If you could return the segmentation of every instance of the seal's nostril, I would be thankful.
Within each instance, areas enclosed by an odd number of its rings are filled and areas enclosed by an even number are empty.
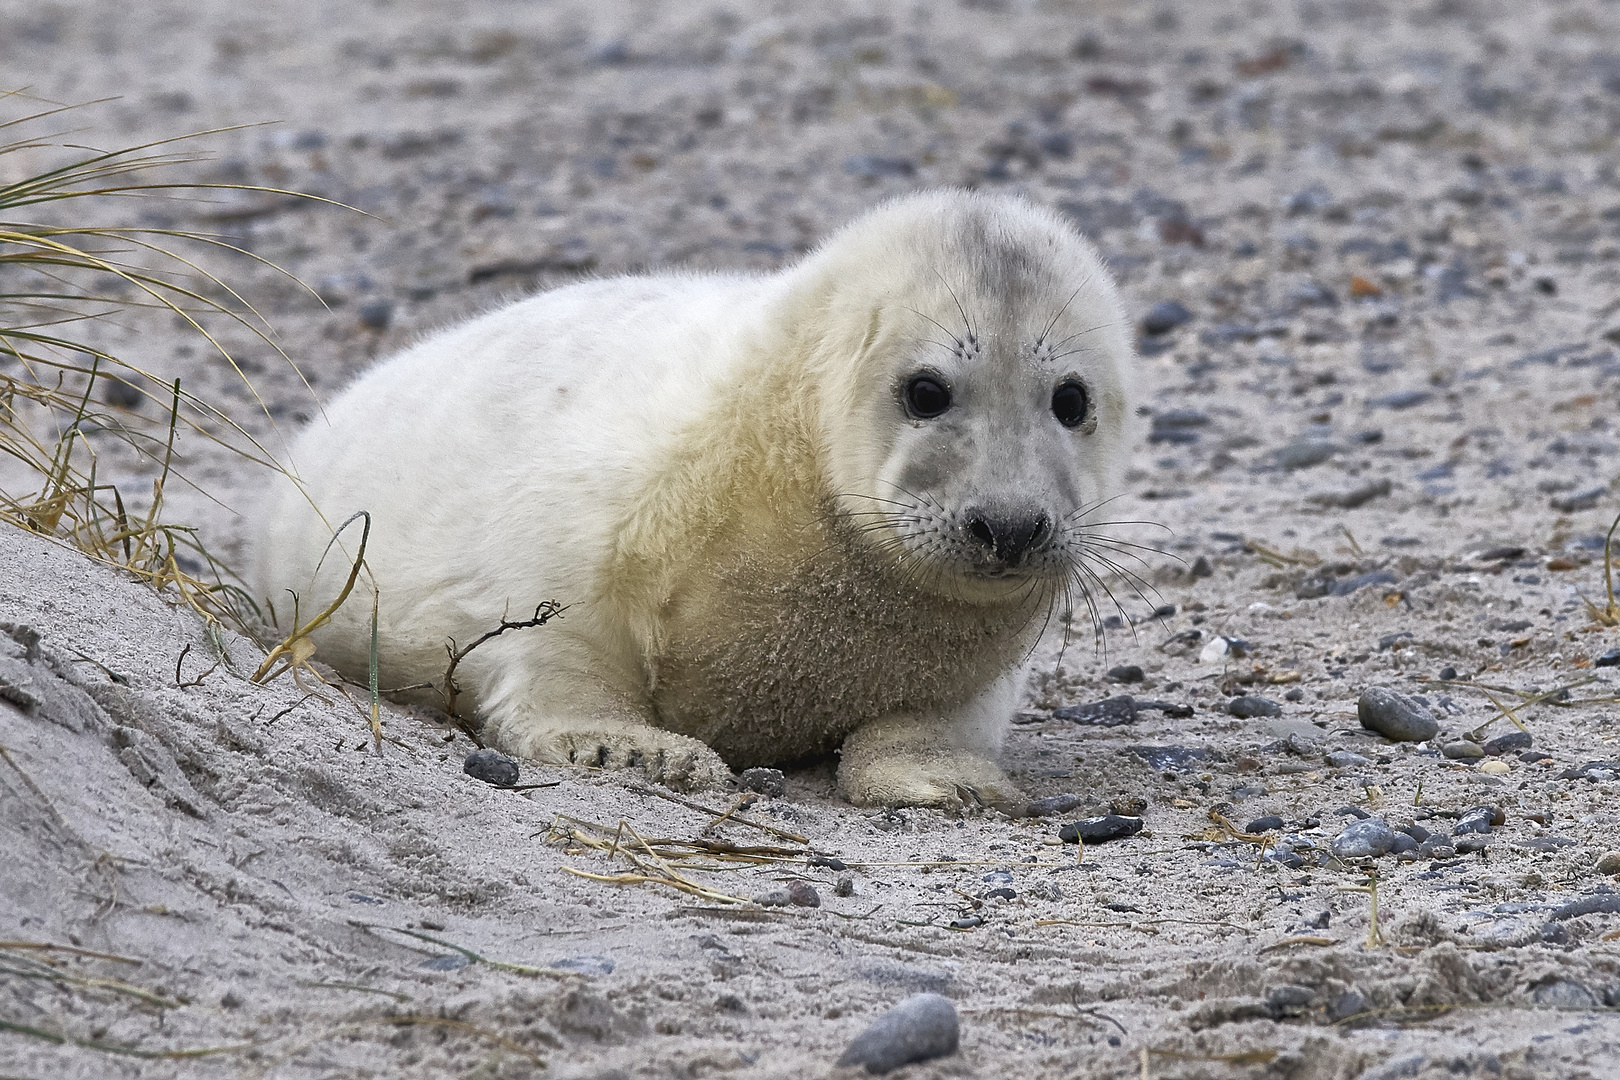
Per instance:
[[[1032,548],[1038,545],[1045,539],[1050,527],[1050,521],[1046,515],[1042,514],[1036,521],[1029,537],[1028,546]]]
[[[976,517],[970,520],[968,524],[968,531],[976,539],[988,547],[994,549],[996,545],[996,536],[990,525],[985,519]]]

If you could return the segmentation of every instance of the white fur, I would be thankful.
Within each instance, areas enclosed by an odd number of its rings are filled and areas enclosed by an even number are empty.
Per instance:
[[[348,568],[340,552],[314,573],[335,524],[361,508],[374,519],[366,561],[378,586],[383,685],[442,681],[447,638],[461,643],[552,598],[569,606],[560,621],[498,637],[468,656],[457,677],[495,744],[523,757],[615,767],[637,764],[673,784],[714,785],[730,775],[711,745],[740,767],[844,748],[840,789],[861,804],[955,804],[966,798],[1007,801],[1017,793],[991,762],[1020,686],[1019,667],[1051,606],[1074,587],[1083,531],[1074,512],[1107,496],[1118,473],[1129,414],[1127,328],[1116,292],[1092,249],[1056,216],[1016,201],[941,191],[891,202],[848,226],[796,266],[769,277],[665,275],[592,281],[535,296],[436,335],[361,375],[296,442],[290,463],[305,491],[286,490],[264,517],[259,584],[288,622],[286,589],[298,591],[305,616],[330,601]],[[979,504],[1065,523],[1021,568],[991,569],[964,524]],[[320,658],[353,673],[368,667],[370,603],[355,598],[316,636]],[[905,378],[924,367],[952,385],[957,404],[938,420],[913,420],[900,404]],[[1082,428],[1063,428],[1049,408],[1055,379],[1084,379],[1095,411]]]

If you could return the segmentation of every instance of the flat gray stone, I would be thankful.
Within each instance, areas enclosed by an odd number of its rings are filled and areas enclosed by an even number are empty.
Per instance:
[[[955,1053],[959,1043],[959,1026],[956,1010],[948,999],[933,993],[921,993],[910,996],[879,1017],[851,1043],[837,1063],[841,1067],[860,1065],[870,1074],[883,1074],[910,1063],[928,1060]]]
[[[1358,701],[1358,717],[1363,728],[1374,731],[1394,741],[1422,742],[1432,738],[1439,732],[1439,724],[1428,708],[1414,699],[1384,687],[1369,687],[1363,691]]]

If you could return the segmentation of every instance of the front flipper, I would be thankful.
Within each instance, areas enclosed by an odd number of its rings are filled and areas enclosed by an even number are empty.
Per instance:
[[[696,739],[659,729],[643,722],[606,719],[579,719],[530,715],[520,723],[496,723],[490,732],[492,741],[508,754],[554,765],[578,765],[610,770],[638,768],[650,779],[682,791],[724,787],[732,781],[732,773],[716,752]]]
[[[837,777],[839,793],[857,806],[883,807],[915,806],[957,809],[966,806],[988,806],[1009,811],[1027,804],[1027,798],[990,759],[967,747],[953,744],[937,726],[914,720],[890,720],[867,724],[845,739]]]

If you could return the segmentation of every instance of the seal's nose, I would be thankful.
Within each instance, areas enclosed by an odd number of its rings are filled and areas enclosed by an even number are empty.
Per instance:
[[[965,525],[967,533],[1005,566],[1015,567],[1045,540],[1050,530],[1050,520],[1044,512],[1019,514],[971,510],[967,515]]]

